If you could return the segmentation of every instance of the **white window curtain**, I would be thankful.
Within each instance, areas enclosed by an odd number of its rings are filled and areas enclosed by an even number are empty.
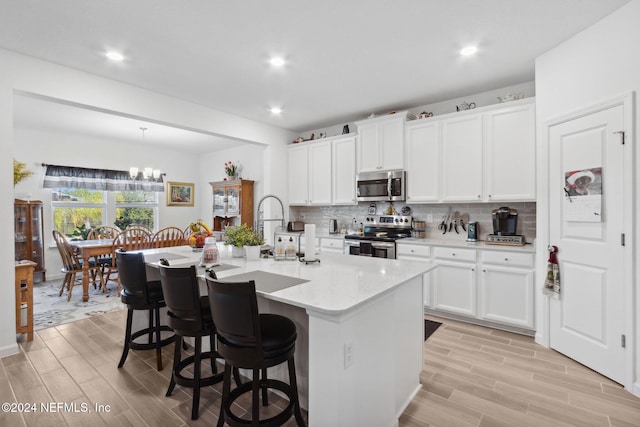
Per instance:
[[[46,168],[43,184],[43,188],[78,188],[91,189],[105,191],[141,191],[164,192],[164,184],[162,175],[158,180],[131,179],[128,171],[123,171],[52,165],[43,164]]]

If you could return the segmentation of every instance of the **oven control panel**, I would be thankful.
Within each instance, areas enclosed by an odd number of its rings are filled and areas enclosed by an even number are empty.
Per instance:
[[[412,216],[388,215],[381,215],[379,216],[369,216],[365,218],[366,224],[374,226],[376,225],[385,226],[394,226],[411,227],[412,223]]]

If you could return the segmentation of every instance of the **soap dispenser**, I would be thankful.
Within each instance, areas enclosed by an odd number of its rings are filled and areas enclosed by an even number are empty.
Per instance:
[[[275,248],[274,259],[277,260],[284,260],[285,258],[285,243],[283,242],[281,237],[278,237],[278,240],[276,241]]]
[[[295,260],[296,258],[296,250],[294,242],[292,237],[290,237],[285,250],[285,258],[288,260]]]

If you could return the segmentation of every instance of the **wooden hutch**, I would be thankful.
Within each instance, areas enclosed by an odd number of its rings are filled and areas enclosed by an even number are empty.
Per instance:
[[[224,181],[210,182],[212,188],[213,198],[213,232],[222,232],[226,226],[235,226],[243,223],[253,228],[253,191],[254,181],[241,179]]]
[[[46,282],[44,254],[43,204],[41,201],[29,201],[16,199],[14,205],[14,232],[15,254],[15,261],[29,260],[35,262],[34,273],[41,274],[41,280]]]

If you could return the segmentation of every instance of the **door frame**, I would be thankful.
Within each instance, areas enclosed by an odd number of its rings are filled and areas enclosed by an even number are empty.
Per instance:
[[[536,328],[535,341],[539,344],[550,347],[550,297],[542,294],[542,281],[545,276],[548,253],[547,246],[554,243],[550,241],[549,167],[550,153],[550,128],[554,126],[617,106],[623,105],[625,129],[624,183],[628,183],[623,189],[623,197],[625,201],[623,208],[623,228],[625,232],[625,241],[623,283],[623,291],[625,295],[624,319],[626,343],[624,388],[640,397],[640,385],[634,386],[635,365],[636,355],[640,356],[635,342],[637,323],[640,319],[635,317],[637,293],[640,293],[640,289],[633,289],[637,272],[635,267],[636,245],[636,233],[634,220],[636,212],[636,193],[639,188],[634,176],[635,150],[635,92],[628,92],[568,112],[538,123],[537,176],[537,222],[536,272]],[[562,258],[561,247],[558,256]]]

